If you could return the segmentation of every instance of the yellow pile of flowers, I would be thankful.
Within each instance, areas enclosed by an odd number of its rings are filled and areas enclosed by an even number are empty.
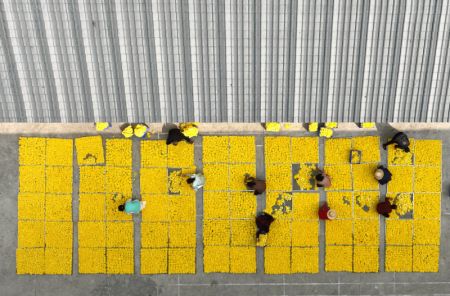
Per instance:
[[[146,205],[142,212],[141,235],[141,248],[140,252],[141,260],[141,274],[193,274],[197,271],[195,267],[196,233],[196,203],[194,191],[186,181],[189,175],[195,173],[193,144],[180,143],[176,146],[167,146],[163,140],[146,140],[141,142],[140,192]]]
[[[442,149],[440,140],[427,140],[411,139],[410,153],[406,153],[399,149],[389,147],[388,152],[389,169],[394,176],[398,176],[394,183],[388,187],[389,194],[397,205],[397,209],[386,222],[386,271],[401,272],[438,272],[439,266],[440,222],[441,168]]]
[[[255,176],[256,168],[255,137],[249,137],[233,136],[213,137],[203,137],[203,150],[204,174],[207,180],[203,196],[204,200],[203,242],[204,246],[203,259],[205,273],[256,273],[256,226],[254,221],[256,214],[256,199],[252,191],[247,191],[244,181],[246,175]]]
[[[314,190],[316,189],[315,182],[315,172],[318,170],[317,165],[313,164],[303,164],[302,166],[301,164],[298,173],[294,175],[294,178],[296,182],[300,189],[301,190]]]
[[[362,122],[360,125],[360,127],[366,129],[375,128],[376,126],[375,122]]]
[[[77,155],[77,159],[78,165],[89,165],[104,164],[105,161],[104,156],[103,142],[101,136],[92,136],[90,137],[84,137],[75,139],[75,143]]]
[[[277,122],[267,122],[266,121],[265,126],[266,131],[275,132],[277,132],[281,130],[281,124]]]
[[[37,138],[19,138],[19,183],[18,206],[18,247],[16,251],[16,268],[17,274],[72,274],[72,237],[73,233],[72,220],[72,174],[73,140],[69,139]]]
[[[198,123],[181,123],[179,126],[179,127],[181,131],[185,136],[190,138],[194,137],[198,135]]]

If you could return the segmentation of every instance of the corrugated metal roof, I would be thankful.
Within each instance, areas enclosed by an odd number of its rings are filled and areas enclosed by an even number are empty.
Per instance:
[[[423,1],[419,0],[260,0],[66,0],[62,1],[38,0],[0,0],[0,121],[59,122],[113,121],[148,122],[205,121],[211,122],[310,121],[450,121],[450,0]]]

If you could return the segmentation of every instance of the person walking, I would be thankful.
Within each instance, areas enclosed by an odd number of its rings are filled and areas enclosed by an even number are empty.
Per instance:
[[[260,180],[255,178],[248,175],[246,175],[244,181],[245,184],[248,190],[252,190],[254,191],[254,195],[259,195],[265,192],[266,188],[266,183],[264,180]]]
[[[375,171],[374,175],[375,179],[379,182],[380,185],[384,185],[388,183],[392,179],[392,175],[388,169],[383,166],[378,166],[378,167]]]
[[[317,187],[326,187],[326,188],[331,186],[331,180],[330,176],[323,171],[324,170],[319,170],[315,177]]]
[[[256,217],[256,223],[257,229],[256,238],[258,239],[260,235],[266,234],[269,232],[271,223],[275,220],[273,216],[267,213],[263,212]]]
[[[395,134],[393,138],[389,141],[382,145],[385,151],[387,146],[392,144],[396,144],[395,147],[396,148],[402,149],[405,152],[410,152],[410,147],[409,149],[410,142],[407,135],[406,134],[402,132],[397,132],[399,133]]]
[[[205,179],[204,175],[200,173],[195,173],[197,174],[191,174],[187,180],[187,183],[191,185],[195,192],[196,191],[197,191],[204,186],[206,180]]]
[[[119,205],[118,208],[119,211],[124,212],[128,214],[137,214],[142,211],[145,207],[146,205],[146,201],[142,201],[135,199],[136,200],[128,199],[123,205]]]
[[[378,203],[377,208],[377,212],[387,218],[389,218],[389,215],[392,211],[393,210],[397,209],[397,205],[391,203],[392,198],[387,197],[386,196],[385,201]]]

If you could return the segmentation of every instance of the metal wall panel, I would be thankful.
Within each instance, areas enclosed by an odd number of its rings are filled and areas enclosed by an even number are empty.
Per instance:
[[[423,1],[417,0],[120,0],[0,0],[0,122],[80,122],[101,121],[156,122],[199,121],[208,122],[313,121],[446,122],[450,116],[450,0]]]

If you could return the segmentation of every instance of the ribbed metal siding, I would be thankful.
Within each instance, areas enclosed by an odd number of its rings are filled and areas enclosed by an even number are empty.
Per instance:
[[[16,0],[0,0],[0,120],[8,122],[83,122],[96,120],[145,122],[203,121],[207,122],[314,121],[450,121],[450,0],[425,1],[419,0],[200,0],[66,0],[62,1]]]

